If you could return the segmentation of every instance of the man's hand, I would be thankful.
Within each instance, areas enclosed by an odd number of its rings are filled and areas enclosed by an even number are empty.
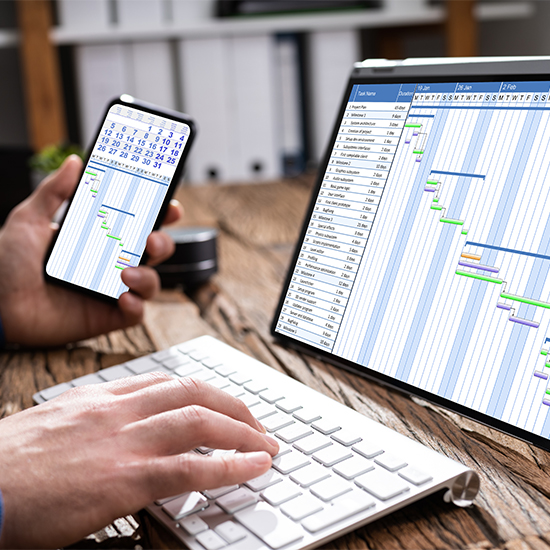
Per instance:
[[[175,380],[164,374],[153,373],[102,384],[75,388],[47,403],[0,420],[0,486],[4,499],[4,525],[0,542],[0,547],[60,547],[78,540],[110,523],[117,518],[137,511],[155,500],[191,490],[201,490],[240,483],[260,475],[269,469],[272,456],[278,452],[278,443],[266,434],[242,402],[201,381]],[[243,452],[219,457],[202,456],[188,451],[202,445],[222,449],[236,449]]]
[[[43,274],[45,256],[54,232],[51,223],[52,217],[63,201],[70,197],[76,186],[82,167],[79,157],[73,156],[68,158],[60,169],[44,181],[30,197],[13,210],[0,233],[0,318],[4,327],[7,342],[34,346],[57,345],[90,337],[113,330],[140,323],[143,313],[143,300],[151,298],[160,288],[159,278],[154,270],[146,267],[128,268],[122,272],[122,280],[131,289],[119,298],[117,307],[57,286],[46,284]],[[149,236],[146,249],[152,264],[162,261],[173,253],[174,245],[168,235],[156,231]],[[164,222],[170,223],[179,219],[180,211],[176,204],[171,204]]]

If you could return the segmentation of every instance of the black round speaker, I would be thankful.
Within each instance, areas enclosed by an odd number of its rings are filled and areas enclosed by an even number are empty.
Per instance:
[[[180,285],[191,287],[198,285],[206,281],[217,272],[217,254],[216,249],[217,229],[208,227],[177,227],[162,230],[171,236],[176,246],[175,253],[169,259],[155,267],[160,276],[163,287],[174,287]]]

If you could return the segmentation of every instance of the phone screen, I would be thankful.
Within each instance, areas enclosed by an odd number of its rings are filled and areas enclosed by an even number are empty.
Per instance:
[[[125,269],[139,264],[145,249],[147,237],[153,229],[161,208],[172,192],[171,184],[176,173],[180,174],[191,132],[190,124],[141,109],[137,106],[115,103],[109,108],[46,265],[46,274],[52,278],[116,299],[129,288],[121,281],[121,273]]]

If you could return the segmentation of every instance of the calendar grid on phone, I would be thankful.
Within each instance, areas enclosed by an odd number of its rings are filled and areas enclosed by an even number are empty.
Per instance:
[[[114,113],[110,113],[103,125],[94,152],[104,158],[111,159],[115,158],[130,167],[138,166],[144,169],[161,169],[165,166],[173,168],[177,163],[183,151],[188,134],[188,129],[186,125],[172,122],[160,117],[144,116],[142,121]],[[138,116],[144,114],[139,112]]]

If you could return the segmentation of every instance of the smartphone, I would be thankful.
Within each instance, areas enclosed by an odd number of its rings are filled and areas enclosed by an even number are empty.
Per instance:
[[[45,276],[48,281],[65,286],[108,301],[115,301],[129,288],[120,280],[123,269],[139,265],[143,258],[148,235],[159,226],[166,212],[171,197],[181,177],[184,163],[195,135],[195,125],[187,115],[142,102],[124,94],[109,104],[84,169],[45,261]]]

